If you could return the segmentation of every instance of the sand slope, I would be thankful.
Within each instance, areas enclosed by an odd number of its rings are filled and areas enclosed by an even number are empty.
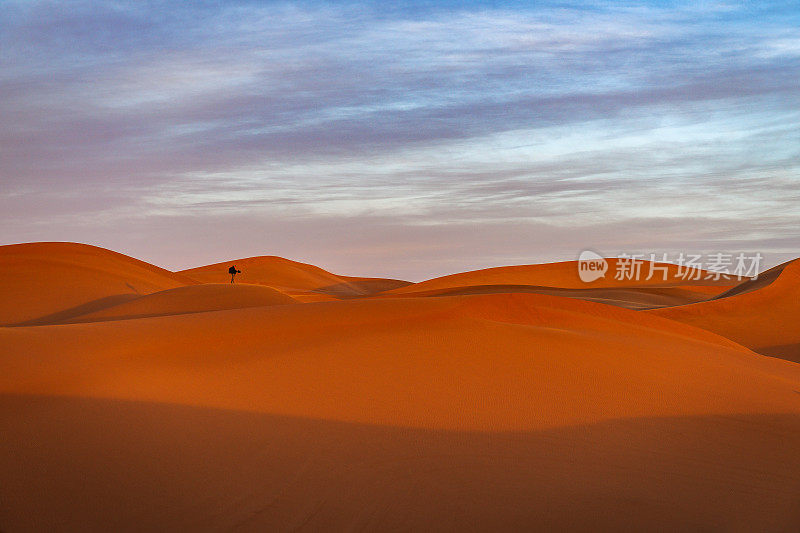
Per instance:
[[[84,244],[53,242],[0,246],[0,293],[3,299],[0,309],[0,326],[31,321],[54,322],[153,292],[195,283],[189,278],[112,251]]]
[[[347,301],[241,309],[130,320],[21,328],[0,328],[0,393],[6,393],[1,429],[15,436],[1,445],[0,523],[13,530],[64,525],[130,529],[165,526],[193,529],[240,528],[251,530],[370,528],[580,528],[642,527],[654,520],[666,528],[791,527],[800,524],[795,503],[800,485],[800,460],[790,451],[800,445],[800,365],[758,355],[716,334],[642,313],[578,300],[530,294]],[[32,468],[48,473],[45,477],[25,475]]]
[[[0,340],[7,349],[0,360],[7,373],[0,380],[0,392],[89,396],[189,404],[356,422],[455,429],[527,429],[596,421],[614,417],[691,415],[773,411],[800,407],[790,386],[773,375],[796,382],[800,370],[796,365],[756,355],[722,337],[672,321],[599,304],[539,295],[518,294],[324,303],[243,309],[135,320],[0,330]],[[748,380],[747,391],[738,385]],[[20,350],[30,355],[20,360]]]
[[[0,398],[0,475],[0,521],[5,531],[428,531],[434,530],[465,531],[796,531],[800,516],[797,506],[798,489],[800,417],[793,415],[743,415],[626,419],[538,431],[494,432],[440,431],[345,423],[154,403],[26,396]]]
[[[266,286],[238,284],[202,284],[166,290],[144,296],[94,312],[72,318],[66,322],[86,322],[106,320],[114,320],[193,313],[211,311],[297,303],[294,299],[281,292]]]
[[[54,309],[63,309],[48,291],[80,297],[80,289],[124,296],[129,300],[61,318],[59,324],[0,328],[0,531],[69,531],[522,530],[798,531],[800,520],[800,364],[757,354],[725,336],[662,316],[663,311],[640,312],[564,296],[574,289],[537,285],[553,295],[529,293],[536,274],[511,292],[498,290],[492,273],[487,295],[479,284],[430,287],[432,299],[412,290],[387,297],[353,298],[392,282],[338,276],[282,260],[253,261],[251,272],[258,284],[214,283],[204,284],[113,253],[71,246],[45,246],[42,288],[31,294]],[[672,308],[676,310],[722,308],[763,328],[760,312],[777,324],[797,306],[797,267],[793,262],[769,283],[712,301]],[[639,287],[653,298],[713,297],[716,287],[675,282],[671,287]],[[333,299],[296,306],[284,292],[262,285],[278,279],[303,296]],[[626,291],[637,287],[596,287],[594,296],[641,302]],[[343,284],[351,291],[345,300],[316,290]],[[542,266],[551,284],[563,282],[563,267]],[[12,315],[23,295],[15,293],[5,312]],[[143,293],[114,293],[127,283]],[[217,267],[196,277],[220,276]]]
[[[794,260],[763,273],[759,278],[735,288],[715,299],[691,305],[648,311],[653,314],[703,328],[720,334],[764,354],[800,362],[800,260]]]

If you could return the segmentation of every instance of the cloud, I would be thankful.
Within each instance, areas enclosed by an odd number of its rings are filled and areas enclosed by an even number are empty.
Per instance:
[[[548,239],[509,239],[509,232],[535,235],[590,235],[608,245],[629,243],[654,217],[686,230],[672,237],[651,232],[652,245],[694,241],[693,220],[728,221],[701,243],[710,246],[751,242],[752,227],[778,255],[799,244],[796,205],[800,165],[798,117],[800,54],[794,35],[800,12],[792,3],[765,2],[754,5],[711,3],[637,4],[585,2],[543,4],[533,8],[521,3],[408,3],[228,2],[224,3],[86,2],[10,2],[0,29],[0,117],[0,229],[0,242],[59,238],[108,243],[147,235],[138,251],[159,262],[188,266],[165,232],[148,220],[167,220],[184,242],[225,248],[226,231],[208,243],[208,232],[194,234],[201,217],[211,226],[236,221],[243,250],[248,238],[264,247],[252,253],[278,253],[259,234],[283,232],[315,250],[309,259],[329,260],[352,273],[381,270],[401,255],[417,266],[433,260],[430,250],[453,239],[471,242],[446,265],[554,259],[571,253]],[[607,235],[586,230],[611,220],[619,222]],[[354,240],[332,238],[330,227],[355,235]],[[304,247],[287,245],[286,251],[303,255]]]

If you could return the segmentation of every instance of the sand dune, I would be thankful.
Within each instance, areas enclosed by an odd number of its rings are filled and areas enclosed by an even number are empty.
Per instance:
[[[0,325],[40,321],[46,323],[62,320],[157,291],[197,283],[187,277],[109,250],[83,244],[54,242],[0,246],[0,293],[4,297],[0,309]]]
[[[681,305],[703,301],[729,289],[741,281],[728,276],[718,280],[705,278],[709,272],[700,271],[701,280],[684,279],[677,266],[643,261],[639,275],[631,279],[616,279],[617,259],[608,259],[609,269],[604,277],[587,283],[581,280],[578,274],[578,261],[571,261],[546,264],[497,267],[455,274],[408,285],[383,292],[380,296],[430,296],[526,292],[578,298],[633,309],[647,309],[665,306]],[[651,279],[647,279],[654,265]],[[666,274],[657,268],[666,269]]]
[[[0,531],[279,530],[760,530],[793,531],[800,527],[800,364],[753,353],[734,337],[661,316],[665,310],[641,312],[619,307],[645,305],[645,296],[662,304],[712,296],[725,288],[711,285],[611,286],[581,290],[568,288],[566,265],[508,269],[526,283],[499,290],[502,270],[401,288],[394,281],[336,276],[311,266],[273,258],[234,261],[256,284],[229,284],[224,268],[201,267],[189,279],[116,254],[79,248],[91,258],[78,261],[74,247],[54,246],[44,255],[57,267],[38,267],[51,275],[34,295],[62,315],[46,287],[64,285],[79,299],[81,289],[125,295],[129,300],[61,318],[60,324],[0,328]],[[798,267],[792,262],[769,283],[722,298],[667,310],[706,309],[696,314],[708,321],[708,309],[741,310],[742,329],[776,322],[768,337],[775,338],[797,304]],[[102,265],[95,279],[87,279],[82,264]],[[11,317],[21,294],[0,304]],[[583,301],[589,292],[616,305]],[[142,293],[113,293],[128,282]],[[280,290],[264,286],[267,281],[284,283]],[[336,286],[339,296],[317,291]],[[372,293],[389,286],[388,296]]]
[[[656,523],[668,529],[796,527],[800,434],[800,365],[761,356],[709,332],[642,313],[567,298],[522,294],[373,300],[262,307],[142,319],[24,328],[0,328],[1,393],[0,428],[7,436],[0,445],[0,523],[11,529],[228,529],[265,530],[365,528],[372,529],[597,529],[640,528]],[[47,475],[30,476],[31,468]]]
[[[604,277],[588,283],[582,281],[578,275],[578,261],[570,261],[542,264],[496,267],[454,274],[433,279],[395,289],[389,292],[399,294],[473,286],[500,285],[527,285],[569,289],[637,287],[712,286],[719,286],[727,288],[741,280],[728,277],[718,280],[695,279],[688,280],[683,278],[676,265],[642,261],[640,279],[615,279],[618,266],[618,258],[608,258],[608,271]],[[660,271],[653,271],[651,279],[646,279],[650,272],[651,265],[666,269],[666,276]],[[707,271],[700,271],[703,277],[707,275]]]
[[[788,412],[800,406],[791,384],[797,385],[797,365],[756,355],[722,337],[676,322],[606,305],[541,295],[518,294],[410,299],[368,300],[252,308],[122,321],[0,330],[0,341],[7,349],[0,359],[5,372],[0,381],[0,392],[20,394],[72,395],[172,403],[257,411],[291,416],[414,427],[481,430],[527,430],[625,417]]]
[[[73,318],[66,322],[86,322],[149,317],[264,306],[297,303],[293,298],[277,290],[262,285],[228,284],[202,284],[165,290]]]
[[[766,272],[753,281],[724,293],[715,299],[696,304],[650,311],[654,314],[703,328],[723,335],[760,353],[793,361],[800,362],[800,260],[794,260]]]
[[[202,283],[224,283],[230,280],[227,270],[233,264],[243,273],[237,275],[237,282],[267,285],[295,296],[309,295],[308,301],[320,301],[314,298],[312,294],[321,294],[341,298],[357,297],[405,285],[409,283],[398,280],[338,276],[315,266],[275,256],[261,256],[238,259],[185,270],[179,272]]]

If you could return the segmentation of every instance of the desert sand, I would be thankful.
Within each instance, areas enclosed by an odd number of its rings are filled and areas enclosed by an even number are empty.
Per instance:
[[[788,263],[778,272],[733,286],[732,280],[686,282],[674,275],[664,282],[603,279],[586,289],[573,262],[488,269],[417,283],[337,275],[310,265],[270,256],[227,261],[174,273],[110,251],[79,244],[39,243],[0,247],[0,272],[3,282],[0,339],[0,531],[13,531],[296,530],[567,530],[798,531],[800,517],[800,364],[773,347],[797,345],[799,262]],[[233,263],[243,272],[232,285],[226,269]],[[33,270],[16,276],[23,262]]]

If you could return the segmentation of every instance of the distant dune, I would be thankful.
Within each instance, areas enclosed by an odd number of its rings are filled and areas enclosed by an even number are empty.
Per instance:
[[[800,362],[800,260],[793,260],[765,272],[755,280],[747,282],[722,294],[717,298],[698,304],[650,311],[654,314],[703,328],[723,335],[760,353],[793,361]]]
[[[262,284],[270,286],[293,295],[310,296],[314,294],[327,295],[339,298],[356,297],[407,285],[405,281],[374,278],[366,278],[339,276],[315,266],[275,256],[262,256],[232,260],[182,271],[181,274],[188,276],[202,283],[223,283],[229,281],[228,268],[233,265],[243,272],[235,278],[243,283]],[[312,297],[307,299],[314,301],[319,300]]]
[[[581,280],[578,273],[578,261],[573,261],[545,264],[498,267],[444,276],[383,292],[381,296],[431,296],[525,292],[579,298],[634,309],[647,309],[657,307],[679,305],[703,301],[736,285],[741,280],[726,276],[717,279],[705,279],[709,272],[699,271],[701,279],[683,279],[677,266],[643,261],[640,267],[640,274],[633,279],[615,279],[617,271],[617,259],[608,259],[609,269],[604,277],[587,283]],[[655,266],[651,275],[651,266]]]
[[[608,280],[584,289],[574,263],[489,269],[408,285],[401,281],[339,276],[313,266],[274,257],[241,259],[174,273],[92,246],[49,243],[0,247],[0,261],[7,273],[32,264],[27,293],[10,291],[0,305],[9,326],[0,329],[0,531],[22,531],[550,530],[798,531],[800,525],[800,364],[752,352],[796,342],[800,261],[734,287],[731,280],[690,284],[674,276],[663,285]],[[235,285],[228,282],[230,263],[243,270]]]

